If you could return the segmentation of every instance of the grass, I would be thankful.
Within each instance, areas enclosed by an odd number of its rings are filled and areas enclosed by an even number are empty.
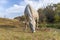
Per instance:
[[[46,23],[48,24],[44,23],[46,24],[39,24],[40,29],[41,28],[44,27],[55,28],[60,29],[60,23]]]
[[[60,29],[54,29],[54,28],[40,28],[39,30],[36,30],[36,32],[35,33],[31,33],[31,31],[29,29],[24,30],[24,25],[22,26],[22,23],[16,20],[5,19],[4,18],[2,19],[0,18],[0,40],[60,40]],[[3,19],[4,19],[4,20]]]
[[[59,31],[56,29],[50,29],[49,31],[47,30],[48,31],[44,30],[39,30],[35,33],[31,33],[31,32],[26,30],[26,31],[19,30],[22,28],[15,28],[11,29],[10,27],[10,29],[6,29],[0,28],[0,40],[60,40],[60,31]],[[16,30],[15,31],[15,29],[16,29]]]
[[[9,27],[7,26],[12,27],[18,27],[22,26],[22,22],[17,21],[19,20],[14,19],[10,19],[4,18],[0,18],[0,28],[1,26],[4,27]]]

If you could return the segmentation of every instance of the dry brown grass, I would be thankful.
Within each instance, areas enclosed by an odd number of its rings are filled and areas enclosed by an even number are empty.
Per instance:
[[[23,29],[21,31],[21,28],[9,28],[11,29],[0,28],[0,40],[60,40],[60,32],[55,30],[56,29],[52,30],[52,29],[49,31],[44,31],[40,30],[35,33],[30,33],[32,32],[25,30],[27,31],[22,31]]]
[[[20,26],[24,24],[21,23],[20,25],[19,21],[15,20],[6,19],[2,20],[4,19],[0,19],[0,40],[60,40],[60,28],[59,30],[57,29],[48,28],[50,29],[44,29],[36,30],[36,32],[35,33],[31,33],[31,31],[27,29],[26,31],[25,31],[23,26]],[[2,25],[2,26],[1,27],[1,25]],[[3,25],[4,25],[4,26],[3,27]],[[6,25],[7,25],[7,26],[6,27]],[[9,28],[9,26],[10,26],[10,27]],[[11,28],[11,26],[12,26],[12,27]],[[13,26],[14,26],[14,27],[13,28]],[[15,26],[16,26],[16,27],[15,28]],[[18,27],[17,28],[17,26],[18,26]]]

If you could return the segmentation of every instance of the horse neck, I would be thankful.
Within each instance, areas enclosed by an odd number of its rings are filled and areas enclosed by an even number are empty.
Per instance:
[[[29,6],[31,15],[33,19],[33,13],[31,7],[32,6]]]

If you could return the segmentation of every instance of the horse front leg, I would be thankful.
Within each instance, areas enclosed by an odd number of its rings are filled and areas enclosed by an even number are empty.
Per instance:
[[[36,26],[35,21],[31,21],[29,22],[30,28],[33,34],[35,31],[35,26],[36,28],[35,24]]]
[[[25,15],[25,25],[24,29],[26,32],[27,28],[27,19]]]
[[[25,25],[25,30],[27,30],[27,22]]]

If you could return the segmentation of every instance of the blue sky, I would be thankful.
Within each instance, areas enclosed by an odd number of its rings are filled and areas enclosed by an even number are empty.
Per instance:
[[[0,17],[13,18],[17,16],[20,16],[24,14],[24,10],[27,4],[29,4],[34,8],[37,10],[39,8],[41,8],[48,5],[52,3],[53,4],[60,3],[60,0],[0,0]]]

